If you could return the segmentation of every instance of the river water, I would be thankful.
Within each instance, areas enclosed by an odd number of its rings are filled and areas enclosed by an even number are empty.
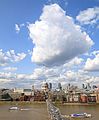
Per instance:
[[[8,105],[0,105],[0,120],[48,120],[48,115],[47,111],[46,104],[39,104],[31,105],[33,104],[29,105],[24,105],[22,106],[23,105],[19,106],[21,105],[17,106],[22,109],[23,107],[23,109],[25,108],[27,109],[22,111],[20,110],[15,111],[11,111],[8,109],[12,106],[13,106],[15,105],[10,105],[6,104]],[[99,120],[99,105],[59,105],[56,107],[59,107],[62,114],[64,115],[68,115],[74,113],[80,113],[85,112],[90,113],[92,114],[92,118],[88,119],[90,118],[84,119],[87,120]]]
[[[73,113],[84,113],[84,112],[92,114],[92,117],[91,118],[87,118],[83,120],[99,120],[99,105],[59,105],[61,106],[57,106],[59,107],[62,114],[65,115],[69,115]]]
[[[9,110],[10,107],[14,105],[0,105],[0,120],[48,120],[48,115],[47,111],[46,104],[38,104],[40,105],[36,104],[38,105],[25,105],[17,106],[20,108],[25,110],[20,111],[22,110]]]

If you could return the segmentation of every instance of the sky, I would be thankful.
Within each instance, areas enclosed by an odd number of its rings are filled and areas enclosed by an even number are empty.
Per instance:
[[[49,82],[53,83],[54,88],[60,82],[64,88],[67,84],[72,83],[70,84],[81,86],[84,82],[85,84],[89,83],[92,84],[99,85],[99,0],[20,0],[0,0],[0,88],[15,88],[13,87],[22,88],[30,88],[33,84],[36,88],[40,88],[43,81]]]

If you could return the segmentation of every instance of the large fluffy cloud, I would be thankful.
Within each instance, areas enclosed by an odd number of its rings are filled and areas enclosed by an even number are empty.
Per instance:
[[[85,10],[80,12],[78,16],[75,18],[82,24],[95,24],[98,20],[99,22],[99,7],[95,7],[93,8],[89,8]]]
[[[88,49],[92,46],[93,42],[86,32],[83,32],[80,27],[81,26],[78,26],[74,23],[72,18],[70,16],[64,15],[66,14],[64,10],[59,6],[56,4],[51,4],[53,5],[48,5],[44,6],[43,11],[39,19],[39,20],[32,24],[29,24],[28,27],[30,34],[31,39],[32,39],[35,46],[33,49],[32,61],[37,62],[35,63],[42,64],[48,66],[64,64],[63,63],[70,60],[75,57],[88,51]]]

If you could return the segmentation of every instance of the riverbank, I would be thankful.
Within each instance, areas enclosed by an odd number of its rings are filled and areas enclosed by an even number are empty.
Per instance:
[[[42,104],[46,104],[46,102],[44,101],[0,101],[0,105],[6,105],[4,104],[15,105],[31,105]],[[70,105],[72,106],[75,105],[73,106],[77,105],[79,106],[80,104],[80,106],[83,105],[81,106],[85,105],[83,106],[88,105],[99,105],[99,103],[67,103],[57,102],[53,102],[54,105]]]
[[[56,105],[66,105],[75,106],[76,105],[80,106],[83,105],[81,106],[85,105],[83,106],[88,105],[99,105],[99,103],[53,103]]]
[[[42,102],[34,101],[33,102],[27,101],[0,101],[0,105],[6,105],[4,104],[13,105],[31,105],[42,104],[46,104],[46,102]]]

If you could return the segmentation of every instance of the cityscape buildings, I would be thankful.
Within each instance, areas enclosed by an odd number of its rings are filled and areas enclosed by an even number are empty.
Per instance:
[[[73,86],[75,85],[68,84],[65,89],[63,89],[61,83],[58,83],[58,88],[56,89],[52,89],[52,83],[48,83],[45,81],[46,82],[42,82],[41,89],[39,90],[34,87],[34,85],[30,88],[28,89],[24,88],[26,89],[21,88],[7,89],[0,89],[0,100],[3,101],[44,101],[48,98],[49,98],[53,101],[58,101],[64,103],[99,103],[99,87],[94,85],[92,87],[89,83],[87,84],[82,84],[82,88],[77,87],[79,86]]]

